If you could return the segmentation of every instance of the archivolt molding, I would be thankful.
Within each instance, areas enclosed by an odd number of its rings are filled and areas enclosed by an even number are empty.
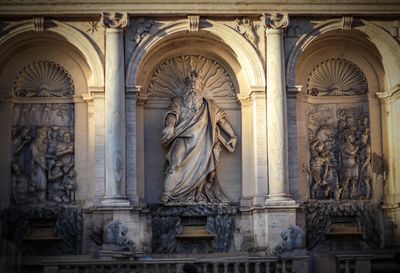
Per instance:
[[[377,48],[382,57],[382,61],[385,71],[388,85],[387,90],[399,83],[400,79],[399,75],[400,67],[400,48],[396,40],[392,36],[379,26],[371,22],[365,20],[361,20],[362,24],[363,25],[352,28],[359,30],[367,35],[369,39]],[[302,36],[297,42],[289,57],[286,74],[287,76],[287,86],[296,86],[296,71],[301,55],[311,43],[325,33],[334,30],[342,29],[342,19],[331,19],[333,20],[328,20],[317,25],[312,31],[307,34]]]
[[[247,77],[249,84],[252,88],[263,87],[265,86],[265,79],[263,65],[257,53],[250,42],[249,42],[239,33],[225,25],[209,20],[202,19],[200,22],[200,31],[207,31],[222,39],[235,53]],[[138,73],[146,54],[156,47],[164,38],[177,33],[189,31],[189,25],[187,19],[182,19],[184,20],[175,21],[162,27],[156,32],[144,39],[137,48],[130,59],[128,66],[126,77],[126,85],[128,88],[136,85]]]
[[[55,33],[63,37],[79,50],[84,55],[89,66],[92,72],[92,77],[88,79],[89,88],[100,88],[104,86],[104,70],[102,60],[94,47],[86,37],[73,27],[61,22],[52,19],[51,22],[56,25],[45,29],[47,31]],[[17,36],[29,31],[35,31],[35,26],[33,20],[25,20],[17,24],[13,24],[4,30],[3,34],[0,38],[0,56],[4,56],[3,52],[9,48],[5,44],[12,42],[13,38],[17,37]]]

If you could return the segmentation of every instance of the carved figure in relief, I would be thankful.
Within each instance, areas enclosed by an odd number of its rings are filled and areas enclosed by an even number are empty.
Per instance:
[[[325,155],[324,143],[316,139],[311,145],[312,158],[310,168],[310,172],[312,179],[311,198],[317,198],[317,192],[321,186],[326,185],[325,179],[327,174],[328,169],[327,165],[329,160],[326,154]]]
[[[47,170],[46,157],[48,144],[47,139],[47,127],[42,127],[38,129],[38,134],[36,138],[33,142],[31,147],[32,151],[33,163],[33,173],[34,177],[33,178],[36,182],[38,186],[40,193],[40,200],[44,201],[46,197],[47,181]]]
[[[222,144],[228,151],[233,152],[236,146],[237,140],[236,134],[227,119],[225,113],[213,100],[205,99],[202,95],[202,85],[195,72],[191,72],[190,76],[185,80],[186,90],[181,97],[173,97],[168,111],[165,115],[164,121],[165,127],[162,132],[161,141],[164,147],[169,147],[169,151],[166,156],[166,175],[164,183],[164,191],[160,199],[162,204],[218,203],[227,200],[217,183],[216,169]],[[222,131],[228,136],[228,140],[223,136]]]
[[[365,187],[365,198],[368,199],[371,197],[371,188],[372,176],[371,155],[371,148],[369,142],[369,128],[364,128],[363,133],[361,136],[361,140],[360,161],[360,184],[362,183]]]
[[[341,179],[342,177],[343,185],[341,191],[341,197],[344,198],[349,192],[350,197],[354,199],[358,197],[359,191],[359,184],[358,153],[359,147],[356,146],[356,131],[352,129],[348,129],[345,132],[345,141],[341,148],[342,168]]]
[[[66,174],[71,169],[74,164],[72,161],[73,154],[74,150],[73,151],[74,146],[72,142],[71,141],[71,135],[69,132],[65,132],[63,136],[63,140],[64,142],[59,143],[57,146],[57,150],[56,155],[63,163],[63,169]]]

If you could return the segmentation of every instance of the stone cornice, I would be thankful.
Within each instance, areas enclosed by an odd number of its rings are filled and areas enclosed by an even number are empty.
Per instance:
[[[258,15],[260,10],[269,11],[283,11],[292,15],[312,15],[317,14],[332,15],[400,15],[400,3],[396,0],[383,0],[379,1],[363,0],[294,0],[288,1],[266,0],[262,1],[258,0],[243,1],[231,0],[222,0],[218,1],[210,0],[200,0],[196,1],[188,0],[177,0],[173,1],[157,0],[148,1],[142,0],[133,0],[128,2],[120,0],[23,0],[0,0],[0,16],[43,15],[69,15],[73,14],[86,15],[97,15],[106,10],[110,12],[124,11],[130,14],[142,15],[171,14],[179,14],[183,15],[192,14],[197,14],[204,15],[208,14],[217,15]]]

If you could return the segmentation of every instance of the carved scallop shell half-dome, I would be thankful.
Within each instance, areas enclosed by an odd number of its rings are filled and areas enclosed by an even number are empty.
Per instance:
[[[16,79],[14,85],[14,94],[18,97],[71,97],[74,92],[74,86],[70,74],[60,65],[56,63],[48,61],[37,61],[39,62],[34,62],[26,66],[21,70]]]
[[[329,59],[316,66],[311,73],[308,82],[308,94],[314,96],[345,96],[362,95],[367,93],[368,89],[367,81],[365,76],[358,66],[347,60],[343,59]]]
[[[217,97],[236,96],[235,86],[230,76],[224,68],[220,64],[213,60],[202,56],[189,55],[185,55],[172,58],[159,66],[153,75],[148,88],[148,93],[150,97],[167,98],[175,96],[181,96],[185,91],[186,86],[185,83],[192,72],[196,72],[197,78],[201,83],[202,95],[206,98],[211,99]]]

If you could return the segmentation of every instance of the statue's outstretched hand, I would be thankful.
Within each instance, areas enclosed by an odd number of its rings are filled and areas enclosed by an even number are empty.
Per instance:
[[[175,132],[175,130],[174,126],[167,126],[162,130],[162,134],[161,141],[162,145],[166,145],[174,136]]]

